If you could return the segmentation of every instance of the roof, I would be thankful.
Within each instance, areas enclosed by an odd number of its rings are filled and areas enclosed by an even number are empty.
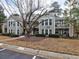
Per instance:
[[[62,17],[56,17],[56,20],[64,20],[64,18]]]
[[[12,15],[7,19],[10,20],[21,21],[22,21],[22,20],[21,16],[18,16]]]
[[[3,11],[3,8],[0,4],[0,11]]]

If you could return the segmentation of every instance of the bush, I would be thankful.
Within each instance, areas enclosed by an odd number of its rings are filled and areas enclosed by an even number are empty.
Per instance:
[[[10,36],[12,34],[7,33],[5,34],[1,34],[5,36]]]
[[[18,37],[19,35],[12,34],[9,36],[14,37]]]
[[[37,34],[34,36],[39,37],[45,37],[45,35],[43,34]]]
[[[49,37],[57,38],[61,37],[59,35],[55,34],[49,34]]]
[[[18,37],[20,35],[16,35],[12,33],[5,33],[7,34],[3,34],[1,35],[13,37]]]

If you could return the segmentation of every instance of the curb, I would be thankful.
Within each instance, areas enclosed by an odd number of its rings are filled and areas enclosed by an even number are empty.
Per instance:
[[[79,56],[70,55],[58,53],[50,52],[49,51],[37,50],[29,48],[20,47],[18,46],[10,45],[2,43],[0,43],[0,47],[5,48],[9,50],[13,51],[24,54],[35,55],[41,57],[43,57],[49,59],[79,59]]]

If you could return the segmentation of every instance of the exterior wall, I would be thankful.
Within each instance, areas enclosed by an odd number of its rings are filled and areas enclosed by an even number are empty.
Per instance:
[[[3,23],[2,28],[2,32],[3,34],[7,32],[5,29],[6,28],[7,30],[6,23]]]
[[[8,20],[6,24],[7,26],[7,33],[12,33],[17,35],[21,35],[23,31],[21,25],[20,27],[20,23],[18,27],[18,24],[14,19],[10,18],[10,20]],[[18,32],[19,32],[19,33],[18,34]]]
[[[44,30],[44,34],[45,34],[47,29],[48,33],[49,34],[50,34],[49,30],[53,31],[52,32],[51,34],[55,34],[55,18],[53,16],[50,15],[44,16],[38,20],[40,21],[38,22],[42,22],[44,20],[48,19],[47,24],[48,22],[48,25],[45,24],[46,21],[44,21],[44,24],[43,26],[42,23],[38,26],[39,28],[39,34],[42,34],[42,30]],[[50,18],[52,21],[51,20],[52,25],[50,25],[49,22]]]
[[[45,35],[53,34],[57,34],[56,31],[57,31],[63,35],[64,35],[63,33],[67,31],[67,33],[64,33],[67,34],[68,33],[69,34],[71,34],[71,32],[69,33],[69,28],[70,27],[66,27],[64,23],[64,19],[62,18],[58,18],[54,16],[54,13],[50,13],[52,14],[46,15],[41,17],[38,21],[41,22],[44,20],[44,24],[42,23],[38,25],[40,26],[37,27],[39,34],[47,34]],[[4,30],[6,26],[7,30],[7,33],[12,33],[17,35],[21,35],[23,33],[23,29],[20,25],[20,23],[18,26],[18,21],[17,23],[14,19],[10,18],[7,22],[5,27],[4,25],[3,27],[3,33],[5,33],[5,31]],[[50,18],[51,20],[51,26],[50,23]],[[12,25],[11,23],[12,21]],[[46,22],[46,20],[47,20],[47,21]],[[47,24],[46,25],[46,23],[47,23]],[[36,31],[35,30],[35,32],[36,32]],[[18,32],[19,32],[19,33],[18,34]],[[33,35],[33,32],[32,33]],[[46,33],[47,32],[49,33]],[[59,35],[60,35],[60,34],[59,33]]]
[[[55,34],[65,36],[69,36],[69,25],[65,23],[64,19],[62,18],[56,18],[55,23]]]
[[[12,19],[10,20],[8,20],[7,23],[7,33],[12,33],[16,34],[16,22]],[[11,25],[11,23],[12,23],[12,24]],[[13,24],[14,24],[14,25],[13,26]]]
[[[16,22],[16,34],[22,35],[23,31],[23,29],[20,25],[20,23],[18,27],[18,22]],[[19,34],[18,32],[19,30]]]
[[[72,25],[70,23],[69,30],[69,36],[72,37],[74,36],[74,31],[73,33],[74,30]]]

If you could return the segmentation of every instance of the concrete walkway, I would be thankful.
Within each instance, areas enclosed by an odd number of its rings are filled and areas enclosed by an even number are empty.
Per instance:
[[[57,53],[46,51],[40,50],[36,50],[28,48],[21,47],[12,45],[4,44],[5,43],[0,43],[0,47],[5,48],[9,50],[14,51],[20,53],[32,55],[36,55],[42,57],[49,59],[79,59],[79,56],[70,55],[66,54]]]

